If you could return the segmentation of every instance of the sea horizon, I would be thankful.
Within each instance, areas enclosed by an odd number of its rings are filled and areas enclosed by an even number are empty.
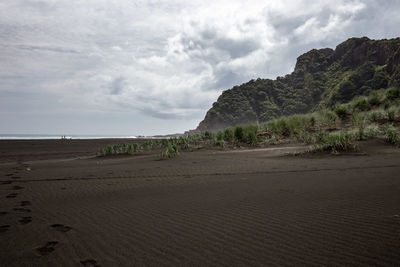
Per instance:
[[[55,139],[53,140],[60,139],[124,139],[133,138],[144,137],[146,136],[134,135],[111,135],[105,134],[101,135],[91,134],[0,134],[0,140],[42,140]]]

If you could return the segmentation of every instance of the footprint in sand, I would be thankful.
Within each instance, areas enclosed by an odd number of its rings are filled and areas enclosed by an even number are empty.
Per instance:
[[[22,217],[17,221],[22,225],[24,225],[30,223],[32,221],[32,217],[28,216],[24,217]]]
[[[97,262],[96,260],[92,259],[88,259],[80,261],[81,264],[86,267],[100,267],[100,266]]]
[[[67,226],[60,224],[54,224],[52,225],[51,226],[51,227],[60,232],[64,232],[64,233],[69,231],[72,230],[72,227]]]
[[[8,230],[10,227],[10,225],[1,225],[0,228],[0,233],[2,233],[8,231]]]
[[[19,190],[24,189],[24,187],[16,185],[17,186],[13,186],[12,189],[13,190]]]
[[[26,208],[14,208],[13,210],[18,212],[22,212],[27,213],[31,212],[31,210]]]
[[[3,185],[10,184],[13,182],[11,181],[5,181],[1,183]]]
[[[55,250],[55,246],[60,242],[57,241],[52,241],[48,242],[43,246],[36,249],[37,252],[42,256],[48,255],[49,254]]]
[[[8,198],[16,198],[18,194],[19,193],[12,193],[10,194],[9,194],[5,197]]]
[[[20,206],[27,206],[31,205],[31,202],[29,201],[21,201],[20,204]]]
[[[0,216],[4,216],[5,215],[9,213],[5,211],[4,211],[0,211]]]
[[[15,174],[11,173],[9,173],[7,174],[4,175],[8,177],[10,176],[13,176]]]

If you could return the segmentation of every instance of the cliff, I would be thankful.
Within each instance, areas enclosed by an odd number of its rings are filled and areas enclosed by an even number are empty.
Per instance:
[[[225,91],[222,94],[209,110],[204,118],[195,131],[204,131],[209,130],[213,131],[235,125],[266,121],[277,117],[299,113],[305,113],[332,106],[337,103],[347,102],[357,95],[366,95],[372,91],[393,86],[400,86],[400,38],[385,40],[374,40],[365,37],[361,38],[352,38],[338,45],[334,50],[329,48],[319,49],[314,49],[298,57],[294,71],[284,77],[278,77],[274,80],[268,79],[260,79],[253,80]]]

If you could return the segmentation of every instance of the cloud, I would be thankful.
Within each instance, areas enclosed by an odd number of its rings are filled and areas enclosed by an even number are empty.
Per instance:
[[[33,111],[43,114],[43,118],[53,113],[68,114],[72,117],[95,112],[103,114],[123,114],[121,118],[133,117],[137,120],[131,128],[133,132],[150,125],[160,119],[174,122],[165,125],[164,133],[186,130],[195,126],[223,90],[257,77],[274,78],[291,72],[299,55],[313,48],[333,47],[352,36],[367,36],[371,38],[389,38],[398,36],[400,2],[396,1],[370,0],[304,1],[201,1],[197,0],[188,2],[153,0],[149,1],[63,0],[16,0],[0,2],[0,113],[19,119],[21,115]],[[5,127],[10,131],[15,128],[8,119]],[[42,126],[49,130],[50,124],[43,122]],[[18,97],[10,96],[13,91]]]
[[[78,52],[78,51],[61,47],[48,47],[44,46],[26,45],[16,45],[15,48],[23,50],[38,51],[43,50],[41,51],[46,51],[58,53],[73,53],[77,54]]]
[[[111,95],[119,95],[123,92],[125,79],[122,77],[116,77],[111,83],[109,89]]]

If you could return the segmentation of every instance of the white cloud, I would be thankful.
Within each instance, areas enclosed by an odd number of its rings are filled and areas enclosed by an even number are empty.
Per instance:
[[[43,114],[69,111],[70,116],[84,113],[97,112],[106,113],[123,112],[125,118],[130,115],[140,121],[139,126],[148,125],[160,118],[173,120],[173,126],[161,130],[166,133],[194,127],[223,90],[257,77],[273,78],[291,72],[297,56],[311,48],[332,47],[352,36],[368,36],[374,38],[395,37],[400,19],[396,15],[400,5],[397,1],[350,0],[324,1],[305,0],[301,1],[180,1],[80,0],[15,0],[0,3],[0,61],[5,64],[0,65],[0,94],[2,101],[16,101],[15,105],[1,105],[0,112],[18,119],[18,115],[31,109]],[[29,96],[17,101],[8,97],[12,93]],[[13,127],[8,120],[7,131],[12,131]],[[132,131],[140,131],[136,126],[131,126]],[[392,11],[392,16],[382,16]],[[34,95],[41,96],[33,101]]]

